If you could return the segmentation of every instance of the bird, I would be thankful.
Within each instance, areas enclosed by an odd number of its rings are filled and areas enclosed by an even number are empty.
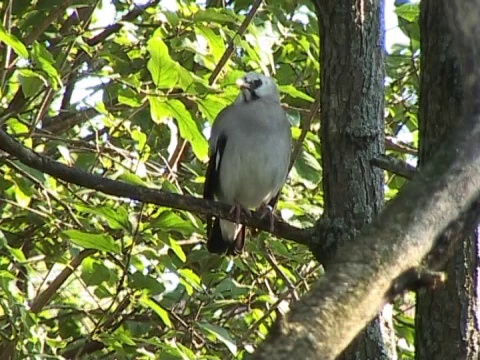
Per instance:
[[[273,226],[273,208],[268,203],[276,199],[287,178],[291,151],[291,135],[290,124],[285,112],[281,106],[279,90],[274,79],[256,72],[249,72],[237,81],[240,91],[234,102],[223,109],[214,120],[209,141],[209,160],[206,172],[203,193],[204,199],[215,200],[231,205],[231,211],[236,213],[236,223],[210,216],[207,220],[207,250],[212,253],[232,255],[237,255],[243,252],[245,241],[245,228],[239,221],[241,211],[251,214],[249,209],[261,210],[262,215],[269,214],[272,228]]]

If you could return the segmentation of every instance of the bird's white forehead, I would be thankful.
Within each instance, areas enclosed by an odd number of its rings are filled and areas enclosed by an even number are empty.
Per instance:
[[[263,81],[271,80],[270,79],[270,78],[262,74],[254,72],[248,72],[250,73],[246,73],[241,79],[245,80],[246,81],[250,81],[259,79]]]

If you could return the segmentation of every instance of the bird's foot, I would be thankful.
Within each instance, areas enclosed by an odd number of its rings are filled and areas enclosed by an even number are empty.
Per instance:
[[[273,211],[274,211],[273,207],[266,203],[262,203],[259,207],[258,210],[260,214],[260,218],[262,219],[266,217],[267,216],[269,216],[270,226],[269,230],[272,234],[274,230],[274,228],[275,216]]]
[[[231,214],[235,213],[235,223],[238,225],[240,222],[240,217],[242,212],[243,212],[248,215],[246,216],[251,216],[251,211],[247,208],[244,207],[240,204],[236,202],[235,202],[233,206],[231,208],[229,212]]]

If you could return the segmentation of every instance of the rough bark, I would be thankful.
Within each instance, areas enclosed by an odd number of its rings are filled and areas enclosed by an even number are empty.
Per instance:
[[[383,88],[384,76],[383,53],[383,1],[377,0],[363,2],[348,0],[330,0],[319,2],[320,35],[321,39],[321,133],[324,199],[324,217],[322,221],[333,228],[329,241],[334,244],[333,249],[343,243],[354,240],[357,232],[373,219],[383,205],[383,171],[371,165],[371,160],[384,152],[384,99]],[[395,349],[390,340],[392,336],[391,319],[376,318],[355,340],[340,358],[345,359],[392,359]]]
[[[378,312],[388,300],[397,280],[420,264],[427,253],[437,250],[439,235],[455,220],[474,209],[478,218],[479,213],[480,185],[480,30],[478,23],[480,16],[480,0],[461,0],[448,3],[451,24],[455,24],[452,33],[458,53],[462,54],[460,64],[463,74],[463,112],[456,116],[459,131],[452,129],[448,140],[438,147],[435,154],[410,183],[406,185],[395,199],[372,222],[364,227],[354,241],[347,242],[339,248],[326,273],[301,300],[293,304],[291,311],[287,316],[279,319],[266,340],[251,358],[258,359],[334,359]]]
[[[396,281],[404,273],[421,264],[424,256],[436,246],[438,237],[450,223],[477,205],[480,197],[480,110],[475,117],[469,116],[468,126],[438,150],[434,157],[410,183],[406,184],[399,194],[371,223],[366,225],[353,241],[346,243],[339,248],[326,273],[299,301],[293,304],[289,314],[277,321],[268,338],[256,351],[252,358],[285,360],[294,358],[333,360],[378,313],[383,306],[388,302]],[[478,205],[475,213],[480,214]]]
[[[458,239],[455,253],[448,263],[446,269],[448,280],[444,286],[433,290],[422,290],[417,293],[416,322],[416,359],[478,359],[480,355],[479,343],[480,335],[477,315],[479,296],[478,291],[479,287],[478,268],[480,264],[478,241],[478,233],[473,228],[468,228],[455,234]],[[445,0],[423,0],[421,4],[421,33],[422,37],[421,50],[422,58],[421,65],[420,112],[419,117],[420,135],[420,167],[430,158],[432,153],[451,130],[457,126],[459,116],[462,112],[462,99],[464,98],[458,53],[458,48],[450,30],[448,22],[449,9],[445,6]]]

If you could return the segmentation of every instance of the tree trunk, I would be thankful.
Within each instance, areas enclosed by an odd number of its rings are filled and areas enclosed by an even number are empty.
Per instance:
[[[337,246],[346,241],[353,241],[357,232],[379,212],[383,204],[383,173],[380,169],[370,166],[370,159],[384,152],[384,96],[383,91],[384,75],[383,52],[383,1],[377,0],[361,2],[350,0],[325,0],[317,2],[320,24],[321,50],[321,135],[323,174],[324,206],[324,218],[332,229],[330,241]],[[356,339],[344,352],[340,359],[392,359],[395,350],[394,346],[385,334],[391,333],[390,322],[376,318]]]
[[[480,355],[479,349],[478,296],[479,284],[478,274],[479,258],[478,233],[473,229],[469,229],[457,234],[459,238],[454,256],[449,262],[446,268],[448,279],[444,287],[433,290],[422,290],[417,293],[416,322],[416,359],[452,360],[457,359],[478,359]],[[421,5],[421,15],[420,26],[422,39],[421,46],[421,65],[420,104],[419,124],[420,130],[420,166],[427,161],[446,135],[456,127],[462,111],[462,102],[463,98],[458,57],[458,49],[449,29],[448,19],[451,14],[445,3],[451,0],[422,0]]]

